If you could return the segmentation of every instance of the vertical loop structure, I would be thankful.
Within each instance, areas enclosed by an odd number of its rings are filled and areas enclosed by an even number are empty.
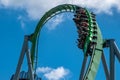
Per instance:
[[[78,39],[78,48],[82,49],[84,54],[84,57],[89,56],[90,56],[90,60],[86,70],[83,78],[81,79],[84,80],[94,80],[99,66],[102,53],[103,49],[103,41],[100,29],[99,28],[95,18],[95,14],[91,12],[90,12],[85,8],[80,7],[76,5],[68,4],[62,4],[64,5],[60,5],[53,8],[44,14],[43,16],[40,20],[33,34],[30,35],[30,40],[32,44],[31,51],[31,58],[33,67],[34,69],[35,64],[34,62],[36,58],[35,57],[37,53],[36,54],[37,50],[36,52],[37,47],[36,47],[38,43],[38,37],[39,39],[41,29],[46,22],[56,15],[57,15],[64,12],[72,12],[74,15],[73,21],[75,22],[78,32],[79,39],[78,37],[77,41]]]

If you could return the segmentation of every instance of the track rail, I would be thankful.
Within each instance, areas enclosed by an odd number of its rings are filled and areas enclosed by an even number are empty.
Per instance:
[[[44,14],[42,18],[40,20],[33,34],[31,34],[30,39],[31,43],[32,41],[31,53],[31,57],[33,66],[34,66],[35,54],[36,56],[35,52],[37,41],[39,37],[41,29],[46,22],[54,16],[64,12],[71,12],[78,15],[76,11],[79,11],[79,9],[83,9],[85,12],[85,16],[88,16],[86,17],[88,26],[87,25],[88,31],[87,33],[89,34],[86,36],[85,37],[85,41],[84,43],[80,43],[81,41],[80,42],[79,40],[79,44],[83,44],[83,47],[78,47],[81,49],[83,49],[84,57],[86,56],[90,56],[91,58],[89,62],[89,64],[87,68],[86,72],[82,80],[94,80],[97,72],[98,67],[100,62],[101,56],[103,50],[102,46],[103,48],[102,44],[103,46],[103,41],[101,33],[99,28],[95,19],[95,15],[87,10],[86,8],[82,8],[76,5],[68,4],[62,4],[64,5],[60,5],[53,8]],[[78,13],[81,15],[82,15],[82,13]],[[75,21],[76,25],[78,24]],[[81,23],[80,21],[77,22]],[[80,17],[79,19],[81,19]],[[84,28],[84,25],[83,26]]]

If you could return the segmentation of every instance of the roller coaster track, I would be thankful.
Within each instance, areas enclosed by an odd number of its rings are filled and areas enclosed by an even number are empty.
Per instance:
[[[38,44],[39,40],[40,32],[45,23],[53,17],[61,13],[68,12],[72,12],[74,15],[73,22],[74,20],[77,29],[78,35],[78,48],[79,48],[83,51],[84,57],[81,69],[79,80],[94,80],[97,73],[100,62],[101,59],[104,69],[104,71],[106,76],[106,80],[115,80],[115,61],[115,57],[117,58],[120,63],[120,52],[114,40],[114,39],[103,40],[102,37],[101,32],[96,21],[95,17],[96,17],[94,13],[90,12],[85,8],[80,7],[76,5],[68,4],[62,4],[64,5],[60,5],[53,8],[44,14],[42,18],[40,20],[33,34],[29,35],[25,35],[22,49],[20,55],[18,63],[15,74],[12,75],[11,80],[40,80],[42,79],[38,77],[35,71],[36,71],[38,54]],[[109,48],[110,50],[110,67],[108,71],[108,69],[105,58],[103,50],[103,48]],[[21,68],[22,66],[25,54],[26,54],[27,61],[28,65],[28,70],[27,72],[23,71],[21,73]],[[30,41],[32,44],[30,47],[31,48],[29,52],[29,43]],[[86,67],[86,63],[88,62],[88,65]],[[90,58],[89,60],[88,57]],[[87,62],[87,58],[88,60]]]
[[[44,24],[53,17],[61,13],[67,12],[71,12],[74,13],[75,18],[73,19],[75,23],[78,30],[79,37],[78,42],[78,47],[83,50],[84,56],[85,57],[86,57],[90,56],[90,60],[86,71],[84,75],[85,76],[80,78],[83,80],[94,80],[99,66],[101,57],[103,50],[103,41],[100,29],[99,28],[95,19],[95,15],[87,10],[86,8],[83,8],[76,5],[68,4],[62,4],[64,5],[60,5],[53,8],[44,14],[42,18],[40,20],[33,34],[30,35],[30,41],[32,42],[31,53],[31,58],[33,67],[35,65],[34,62],[36,53],[35,52],[38,41],[37,41],[40,35],[40,32]],[[85,40],[84,41],[84,42],[81,41]]]

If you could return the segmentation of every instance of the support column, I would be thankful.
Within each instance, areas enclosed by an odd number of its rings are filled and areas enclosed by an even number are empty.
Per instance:
[[[110,80],[110,77],[108,69],[105,58],[104,53],[102,53],[102,62],[104,69],[105,74],[106,76],[106,80]]]
[[[13,78],[13,80],[19,80],[19,76],[21,67],[24,59],[24,56],[25,54],[28,41],[28,39],[25,35],[24,40],[24,41],[21,53],[20,54],[19,60],[17,66],[15,74]]]
[[[120,52],[115,42],[113,42],[113,45],[115,53],[116,56],[120,63]]]
[[[80,76],[79,80],[83,80],[85,69],[87,61],[88,56],[84,56],[84,57],[81,70]]]
[[[29,36],[25,36],[23,45],[21,53],[19,59],[17,67],[15,74],[13,78],[13,80],[19,80],[19,77],[21,68],[24,58],[25,54],[26,54],[28,65],[28,72],[27,76],[28,74],[28,79],[30,80],[34,80],[34,76],[33,73],[34,75],[33,71],[31,58],[28,48],[28,44]]]
[[[114,41],[115,40],[110,40],[110,80],[114,80],[115,78],[114,79],[115,72],[114,68],[115,70],[115,61],[114,48],[112,44]]]
[[[27,49],[26,53],[28,64],[28,75],[30,79],[30,80],[34,80],[34,76],[33,73],[34,75],[33,71],[31,58],[28,48],[28,43],[27,45]]]

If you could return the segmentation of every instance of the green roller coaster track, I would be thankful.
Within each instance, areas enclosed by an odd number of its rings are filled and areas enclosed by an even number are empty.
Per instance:
[[[44,24],[50,19],[54,16],[64,12],[70,12],[75,13],[75,12],[79,6],[70,4],[62,4],[64,5],[60,5],[54,8],[53,8],[44,14],[44,15],[40,20],[33,34],[30,35],[30,40],[32,43],[31,51],[31,55],[32,65],[34,66],[35,55],[35,51],[37,42],[38,37],[39,39],[40,32]],[[84,77],[84,80],[94,80],[95,77],[99,66],[102,53],[103,49],[103,41],[100,29],[99,29],[98,25],[96,25],[97,29],[97,35],[96,33],[97,38],[96,43],[97,43],[92,52],[92,55],[87,69]],[[90,26],[89,27],[91,31],[89,31],[90,36],[88,36],[85,42],[84,49],[83,48],[83,52],[84,54],[88,53],[86,51],[88,47],[88,45],[91,40],[91,36],[93,35],[95,35],[91,32],[93,27],[92,23],[93,21],[91,16],[92,16],[88,10],[84,8],[86,10],[86,14],[87,14],[89,18],[89,22]],[[86,56],[85,54],[84,56]]]
[[[60,5],[53,8],[44,14],[42,18],[40,20],[33,34],[29,35],[25,35],[23,46],[21,52],[16,70],[15,74],[12,75],[11,80],[42,80],[36,74],[37,61],[38,53],[38,44],[40,33],[41,30],[45,23],[53,17],[61,13],[67,12],[71,12],[75,14],[74,15],[73,21],[74,21],[78,31],[78,48],[82,49],[83,53],[84,53],[84,57],[81,69],[79,80],[94,80],[97,73],[100,62],[101,59],[104,69],[105,75],[107,80],[115,80],[115,57],[120,61],[120,52],[114,40],[114,39],[103,40],[102,37],[100,29],[95,19],[95,14],[94,14],[90,12],[85,8],[80,7],[76,5],[68,4],[62,4],[64,5]],[[105,58],[103,48],[109,48],[110,50],[110,67],[108,71],[108,69]],[[22,66],[25,54],[26,54],[26,56],[28,64],[28,72],[22,71],[22,72],[20,71]],[[29,52],[29,42],[33,43],[32,44],[30,47],[31,48]],[[87,66],[86,65],[88,56],[90,59]]]

